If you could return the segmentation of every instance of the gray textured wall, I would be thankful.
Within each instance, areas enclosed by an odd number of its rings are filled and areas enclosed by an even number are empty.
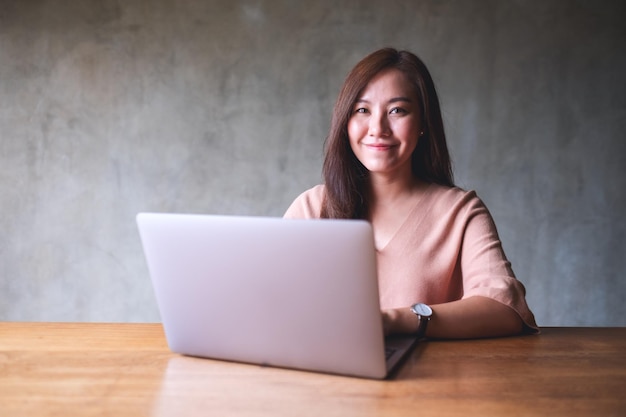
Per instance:
[[[439,88],[458,184],[476,190],[492,211],[516,273],[528,288],[528,299],[541,325],[626,325],[625,287],[622,267],[626,253],[625,199],[626,63],[626,10],[623,1],[538,0],[534,1],[327,1],[301,3],[294,1],[68,1],[0,0],[0,320],[123,321],[157,321],[158,316],[134,221],[135,213],[143,210],[280,216],[296,194],[320,181],[322,145],[335,96],[347,71],[366,53],[387,45],[414,50],[428,63]]]

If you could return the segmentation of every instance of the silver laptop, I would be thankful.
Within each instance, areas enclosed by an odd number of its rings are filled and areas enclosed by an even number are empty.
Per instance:
[[[137,221],[145,255],[169,347],[173,352],[192,356],[378,379],[386,378],[416,341],[411,338],[389,338],[385,346],[379,302],[375,251],[371,226],[366,221],[344,220],[291,220],[279,218],[151,213],[139,213]]]

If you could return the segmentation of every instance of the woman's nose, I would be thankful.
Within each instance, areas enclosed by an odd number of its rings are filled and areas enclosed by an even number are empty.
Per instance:
[[[390,135],[390,129],[387,118],[383,115],[372,114],[372,115],[369,119],[369,126],[368,135],[375,137],[382,137]]]

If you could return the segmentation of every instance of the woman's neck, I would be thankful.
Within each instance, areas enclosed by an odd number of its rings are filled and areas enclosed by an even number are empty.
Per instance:
[[[380,205],[384,206],[396,204],[399,201],[412,197],[422,181],[412,175],[399,177],[389,177],[378,175],[369,175],[368,198],[370,207],[374,207]]]

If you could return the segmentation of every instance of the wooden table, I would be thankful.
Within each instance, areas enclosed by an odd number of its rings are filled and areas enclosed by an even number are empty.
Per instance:
[[[185,357],[169,353],[160,324],[0,323],[0,416],[155,416],[232,415],[255,416],[443,416],[454,415],[473,416],[626,416],[626,328],[544,328],[542,335],[467,341],[432,341],[421,343],[398,372],[390,380],[378,381]]]

